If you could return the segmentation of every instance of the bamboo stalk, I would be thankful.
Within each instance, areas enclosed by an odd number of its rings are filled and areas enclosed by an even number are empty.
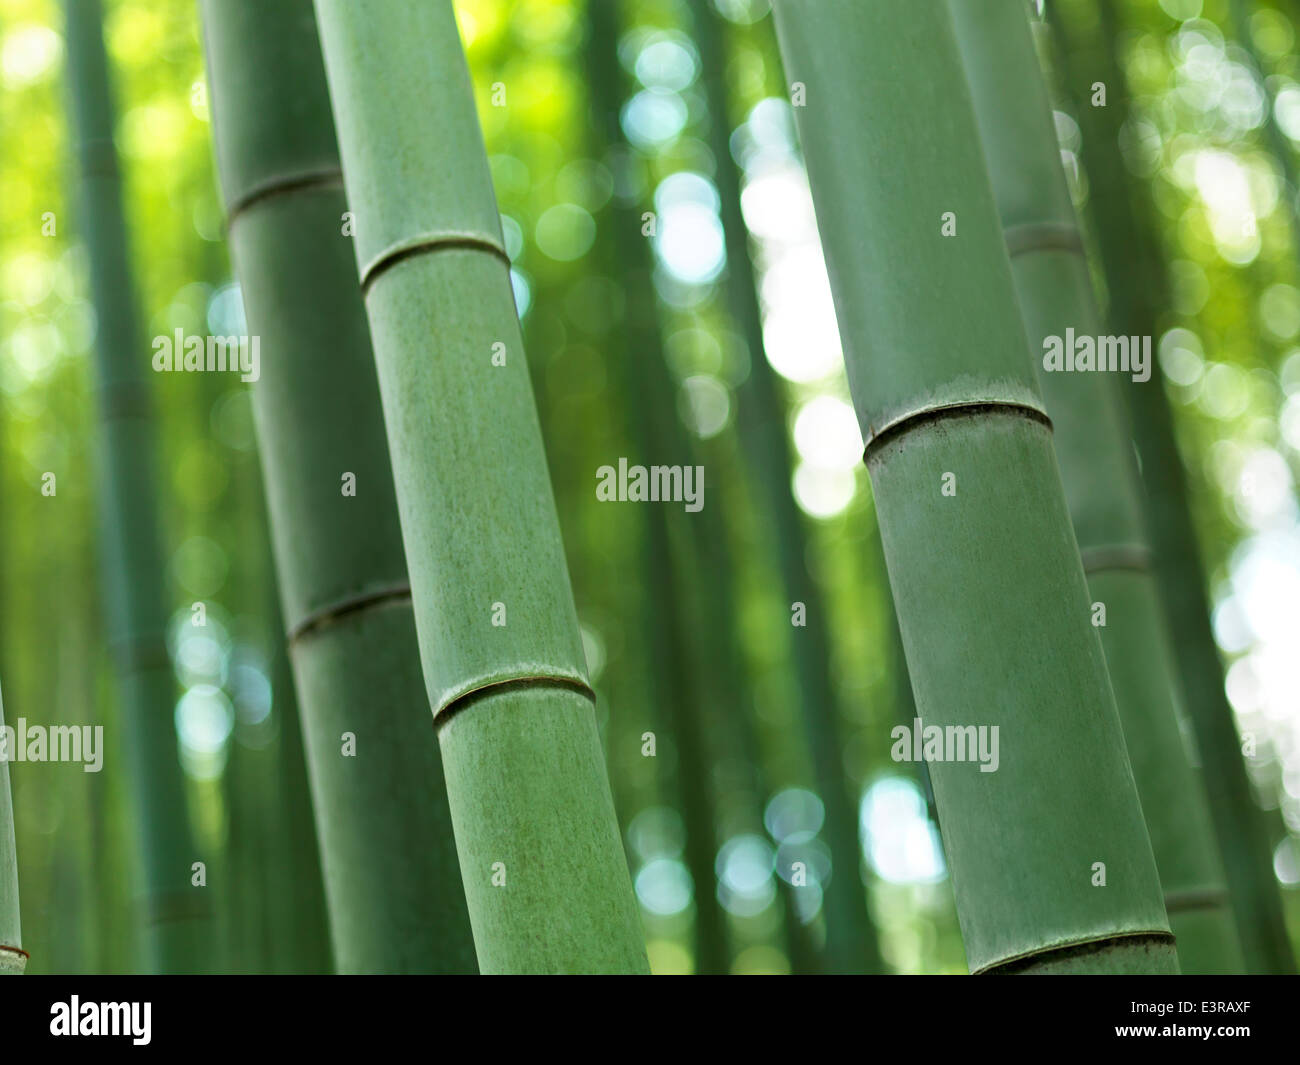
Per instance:
[[[263,340],[262,378],[252,388],[290,656],[297,682],[338,969],[343,972],[474,972],[475,961],[436,740],[430,727],[370,339],[343,219],[347,206],[311,1],[204,0],[202,6],[218,161],[229,220],[229,236],[250,326]],[[356,496],[344,496],[344,474],[356,477]]]
[[[1203,764],[1203,776],[1246,962],[1252,972],[1295,973],[1261,810],[1256,803],[1240,752],[1240,741],[1225,693],[1222,666],[1211,627],[1205,575],[1190,510],[1186,472],[1174,438],[1172,414],[1162,383],[1121,386],[1141,464],[1145,515],[1155,549],[1155,567],[1187,708]],[[1072,34],[1058,3],[1048,5],[1062,66],[1062,80],[1076,104],[1074,110],[1082,129],[1098,248],[1106,279],[1110,328],[1122,335],[1158,335],[1170,301],[1163,255],[1152,225],[1155,214],[1144,185],[1130,175],[1119,149],[1120,129],[1131,114],[1126,78],[1114,50],[1123,28],[1112,0],[1096,0],[1097,31],[1085,37]],[[1106,86],[1107,106],[1091,107],[1085,101],[1098,81]]]
[[[165,641],[165,558],[157,524],[153,429],[146,372],[150,351],[140,341],[123,214],[117,156],[113,141],[113,105],[98,0],[65,0],[71,110],[79,152],[82,216],[97,323],[96,370],[99,417],[103,443],[100,503],[103,520],[102,562],[108,628],[123,709],[130,784],[143,852],[145,925],[149,966],[163,972],[192,971],[213,966],[209,904],[206,892],[191,885],[192,863],[199,859],[192,835],[173,722],[174,680]]]
[[[738,427],[754,488],[770,522],[786,602],[803,602],[806,626],[792,630],[792,658],[801,699],[800,714],[825,815],[824,831],[836,873],[826,889],[824,903],[827,924],[826,967],[831,973],[885,972],[863,885],[858,805],[844,770],[837,698],[830,681],[831,663],[829,629],[819,587],[807,569],[808,539],[789,487],[791,464],[784,406],[777,381],[764,353],[762,323],[746,227],[740,205],[741,180],[730,146],[731,127],[725,79],[726,63],[716,14],[705,0],[690,0],[708,117],[709,141],[717,166],[715,173],[727,253],[726,293],[730,312],[749,353],[750,374],[737,391]]]
[[[449,2],[369,8],[323,0],[316,5],[348,196],[358,219],[355,252],[374,344],[426,684],[445,764],[448,792],[479,963],[484,972],[647,971],[644,943],[611,800],[495,202],[454,15]]]
[[[0,975],[19,975],[25,970],[29,955],[21,947],[21,931],[18,875],[13,813],[8,764],[13,752],[6,752],[6,756],[0,759]],[[3,699],[0,695],[0,730],[4,727]]]
[[[995,772],[967,761],[932,761],[930,768],[971,972],[1177,972],[1177,960],[1099,641],[1089,628],[1089,598],[1036,383],[949,16],[942,4],[863,4],[834,0],[782,0],[775,7],[779,37],[814,195],[852,391],[861,421],[882,536],[919,715],[928,726],[999,726],[1000,760]],[[942,237],[945,212],[955,213],[961,237]]]
[[[1136,471],[1110,374],[1096,371],[1043,372],[1039,381],[1055,426],[1055,439],[1068,504],[1093,599],[1107,609],[1105,625],[1098,626],[1183,970],[1189,973],[1240,972],[1243,964],[1203,785],[1188,756],[1179,723],[1179,691],[1141,513]],[[1022,0],[949,0],[1011,261],[1012,272],[1033,355],[1040,364],[1049,342],[1064,343],[1068,334],[1096,338],[1103,333],[1087,261],[1056,140],[1051,106]]]
[[[652,688],[651,699],[677,759],[672,781],[686,830],[682,856],[693,883],[694,914],[693,933],[694,972],[707,975],[729,972],[731,955],[727,915],[719,902],[716,863],[719,847],[718,803],[711,768],[718,754],[717,722],[736,693],[715,693],[707,680],[719,663],[717,625],[700,619],[705,600],[729,602],[729,598],[712,586],[703,596],[691,589],[694,572],[713,586],[716,575],[702,560],[699,516],[652,505],[642,508],[647,561],[645,636]],[[625,410],[631,445],[641,457],[672,456],[674,461],[689,465],[688,440],[676,412],[675,390],[665,359],[653,280],[653,260],[637,207],[616,198],[596,217],[602,248],[624,291],[626,350],[609,352],[610,373]],[[588,78],[597,158],[613,150],[630,151],[617,117],[628,92],[617,59],[621,27],[616,4],[591,0],[586,5]],[[711,647],[705,654],[691,655],[702,643]]]

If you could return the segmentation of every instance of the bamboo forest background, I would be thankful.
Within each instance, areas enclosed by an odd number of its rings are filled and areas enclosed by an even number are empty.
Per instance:
[[[855,874],[834,845],[856,813],[882,966],[895,972],[965,972],[965,958],[925,780],[889,758],[889,729],[911,719],[861,444],[767,0],[456,0],[512,271],[623,841],[656,973],[808,971],[829,944],[824,910]],[[1173,408],[1215,631],[1293,940],[1300,944],[1300,1],[1050,0],[1039,43],[1056,79],[1057,135],[1092,248],[1103,247],[1116,215],[1095,208],[1116,164],[1150,213],[1169,298],[1155,318],[1158,375]],[[106,724],[103,773],[76,764],[12,764],[24,944],[32,972],[121,971],[142,966],[131,806],[105,629],[95,499],[99,488],[91,357],[95,333],[68,121],[63,9],[55,0],[0,0],[0,674],[9,722]],[[292,683],[283,648],[248,386],[221,374],[152,375],[178,748],[226,971],[328,971],[331,962]],[[117,139],[143,334],[245,333],[238,285],[232,282],[215,171],[197,8],[192,0],[104,0],[104,29],[117,97]],[[706,468],[704,521],[668,516],[657,540],[643,525],[644,508],[597,503],[595,470],[624,456],[631,462],[693,460]],[[810,731],[800,715],[802,672],[783,573],[806,567],[823,611],[833,728]],[[1120,128],[1113,144],[1087,107],[1094,71],[1111,61],[1124,79],[1110,86]],[[804,557],[782,557],[770,486],[789,492],[798,508]],[[748,407],[769,393],[787,448],[755,448]],[[656,589],[672,587],[673,647],[655,639]],[[655,404],[659,437],[681,459],[645,454],[640,418]],[[813,882],[798,893],[777,872],[803,859]],[[647,242],[619,238],[654,210],[658,231]],[[742,291],[753,258],[761,324]],[[736,231],[733,158],[748,236]],[[208,625],[188,625],[193,602],[206,603]],[[42,475],[57,472],[57,495],[42,495]],[[646,731],[658,738],[654,757],[643,754]]]

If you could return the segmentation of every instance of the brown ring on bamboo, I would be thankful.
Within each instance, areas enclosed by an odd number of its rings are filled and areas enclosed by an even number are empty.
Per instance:
[[[1152,568],[1153,554],[1150,548],[1143,544],[1132,543],[1095,546],[1082,549],[1080,553],[1085,573],[1090,574],[1106,570],[1130,570],[1146,572]]]
[[[83,141],[78,145],[78,154],[80,158],[82,178],[110,177],[121,177],[114,142],[110,140],[95,139]]]
[[[1229,897],[1225,888],[1218,887],[1172,892],[1168,892],[1163,896],[1167,913],[1184,912],[1189,910],[1206,909],[1227,905]]]
[[[554,687],[575,692],[587,698],[594,704],[597,698],[595,692],[588,684],[573,677],[558,675],[523,675],[488,681],[457,695],[436,709],[433,714],[435,727],[442,726],[453,714],[458,713],[471,704],[503,690],[518,690],[537,687]]]
[[[131,636],[108,641],[109,654],[123,668],[138,667],[142,668],[163,667],[170,667],[172,663],[165,637],[155,632],[143,635]]]
[[[1022,224],[1008,227],[1003,231],[1009,257],[1014,258],[1022,254],[1039,251],[1065,251],[1083,254],[1085,250],[1082,235],[1075,225],[1068,223],[1043,222]]]
[[[508,254],[499,243],[487,236],[470,232],[445,232],[420,235],[393,245],[383,251],[363,268],[360,285],[363,297],[367,294],[377,277],[401,261],[424,254],[446,249],[478,250],[489,253],[504,262],[508,268],[512,265]]]
[[[151,398],[147,386],[140,382],[130,381],[120,381],[104,385],[97,389],[96,400],[104,421],[148,417],[152,414]]]
[[[285,177],[278,177],[253,187],[227,206],[225,229],[228,234],[236,219],[246,210],[264,200],[303,190],[341,188],[343,184],[341,169],[336,166],[319,170],[305,171]]]
[[[410,586],[407,581],[372,589],[335,600],[313,611],[290,628],[286,633],[287,643],[291,645],[307,634],[340,618],[389,602],[410,600]]]
[[[147,925],[151,926],[178,921],[197,919],[205,919],[211,916],[211,907],[198,889],[192,889],[187,892],[172,891],[156,895],[143,901],[144,914]]]
[[[1051,420],[1043,410],[1021,402],[1004,400],[989,400],[985,399],[943,404],[924,408],[901,415],[879,429],[870,432],[863,454],[863,462],[867,463],[871,453],[881,442],[914,428],[917,424],[952,417],[970,416],[1001,413],[1020,417],[1044,425],[1050,432],[1053,428]]]
[[[1153,945],[1174,945],[1175,937],[1171,932],[1151,930],[1105,936],[1054,945],[998,961],[972,973],[972,975],[1009,975],[1023,971],[1036,963],[1054,956],[1084,955],[1098,953],[1113,946],[1136,940],[1147,940]]]

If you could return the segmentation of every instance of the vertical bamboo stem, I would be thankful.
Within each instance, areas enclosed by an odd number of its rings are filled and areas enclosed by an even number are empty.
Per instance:
[[[73,123],[78,144],[82,216],[97,323],[96,369],[99,418],[103,443],[100,502],[103,523],[102,562],[110,643],[121,693],[130,783],[143,852],[145,921],[149,967],[166,973],[211,967],[210,907],[205,890],[191,886],[192,864],[197,859],[173,723],[174,680],[165,641],[165,557],[159,533],[152,417],[146,373],[150,351],[140,340],[122,207],[110,82],[98,0],[65,0],[67,49]]]
[[[1089,598],[1042,408],[949,16],[942,4],[862,4],[845,0],[780,0],[776,20],[826,253],[851,388],[860,417],[889,572],[920,718],[929,726],[999,728],[1000,758],[995,772],[967,760],[933,760],[930,767],[970,969],[974,972],[1177,972],[1176,958],[1100,643],[1089,627]],[[956,215],[959,237],[942,236],[947,214]]]
[[[1240,972],[1243,965],[1203,785],[1188,756],[1179,723],[1179,690],[1142,519],[1137,474],[1109,372],[1041,372],[1039,381],[1055,426],[1055,439],[1070,512],[1093,599],[1108,612],[1099,630],[1183,971],[1190,973]],[[1034,359],[1039,362],[1050,341],[1065,345],[1068,335],[1098,339],[1102,330],[1087,263],[1056,140],[1052,112],[1022,0],[949,0],[1011,260],[1013,276]],[[1134,387],[1159,387],[1158,379]]]
[[[232,249],[251,328],[262,338],[262,377],[252,388],[282,601],[296,681],[337,966],[341,972],[474,972],[475,962],[438,750],[429,720],[370,339],[352,258],[336,141],[311,1],[205,0],[202,5],[217,150]],[[355,495],[344,494],[347,475],[355,477]]]
[[[466,64],[450,2],[373,7],[323,0],[316,5],[348,196],[358,220],[355,252],[374,344],[427,690],[444,759],[448,793],[479,964],[484,972],[647,971],[644,942],[612,805],[500,228]]]

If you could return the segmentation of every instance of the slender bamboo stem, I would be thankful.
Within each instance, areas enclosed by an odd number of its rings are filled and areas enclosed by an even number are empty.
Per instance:
[[[731,126],[725,77],[726,61],[717,18],[706,0],[691,0],[708,118],[709,142],[717,165],[715,174],[727,252],[726,294],[730,312],[749,353],[750,374],[738,391],[738,428],[756,492],[772,529],[786,603],[803,602],[806,625],[791,629],[793,658],[801,701],[800,716],[813,765],[814,779],[825,810],[824,831],[835,871],[823,897],[827,923],[826,962],[828,972],[843,973],[886,971],[864,891],[856,789],[845,775],[836,696],[832,686],[829,629],[819,586],[807,570],[808,542],[801,517],[789,489],[791,465],[784,406],[775,376],[764,354],[762,323],[746,226],[740,207],[741,179],[730,145]]]
[[[17,861],[12,802],[8,765],[8,760],[12,753],[5,751],[5,757],[0,758],[0,975],[17,975],[24,971],[28,957],[21,945],[21,931]],[[0,730],[4,727],[3,699],[0,695]]]
[[[711,769],[717,757],[714,698],[699,663],[718,666],[716,655],[692,656],[691,646],[718,636],[698,617],[704,596],[693,596],[686,570],[692,567],[713,577],[697,557],[700,538],[695,517],[653,506],[642,508],[647,549],[646,634],[654,702],[662,714],[662,725],[678,758],[673,779],[685,826],[683,857],[693,882],[695,973],[716,974],[729,972],[730,952],[727,916],[719,902],[715,867],[718,851],[718,810]],[[621,281],[625,299],[626,352],[611,352],[611,375],[623,400],[631,443],[642,458],[671,455],[686,464],[686,439],[676,412],[674,390],[665,359],[652,275],[653,264],[637,206],[617,198],[598,217],[598,232]],[[597,156],[613,150],[630,151],[619,124],[620,107],[627,94],[617,58],[621,27],[616,4],[596,0],[587,4],[587,57]]]
[[[1202,762],[1205,787],[1247,965],[1252,972],[1294,973],[1295,969],[1263,821],[1240,752],[1240,741],[1225,693],[1222,666],[1211,626],[1205,576],[1189,505],[1187,477],[1174,435],[1172,413],[1163,387],[1152,382],[1142,387],[1120,384],[1140,460],[1146,518],[1155,552],[1155,565],[1178,672]],[[1048,4],[1064,83],[1083,132],[1083,160],[1088,173],[1097,244],[1107,283],[1110,327],[1121,335],[1159,335],[1169,303],[1169,286],[1159,239],[1153,228],[1155,213],[1144,184],[1130,175],[1119,149],[1121,128],[1131,115],[1127,81],[1115,50],[1123,28],[1112,0],[1096,0],[1097,31],[1082,37],[1073,32],[1058,4]],[[1090,107],[1088,100],[1098,82],[1106,87],[1106,107]]]
[[[1178,720],[1179,692],[1141,511],[1136,470],[1110,373],[1094,370],[1067,371],[1040,373],[1040,382],[1055,428],[1055,439],[1068,504],[1093,599],[1108,612],[1099,630],[1183,971],[1190,973],[1240,972],[1243,964],[1202,782],[1189,759]],[[1040,363],[1050,343],[1065,344],[1070,334],[1099,341],[1102,328],[1083,245],[1057,145],[1051,109],[1023,0],[949,0],[1011,261],[1013,276],[1034,359]],[[1146,370],[1152,371],[1148,336]]]
[[[292,666],[296,677],[337,965],[341,972],[474,972],[475,960],[436,739],[429,726],[404,554],[368,329],[352,259],[338,154],[311,0],[267,4],[251,0],[204,0],[202,5],[217,149],[233,254],[251,328],[260,336],[264,358],[253,398]],[[348,475],[355,477],[355,495],[345,494]]]
[[[940,4],[864,4],[835,0],[782,0],[776,5],[777,27],[818,215],[852,391],[862,426],[884,548],[920,718],[929,726],[1000,728],[997,770],[954,756],[930,766],[970,969],[974,972],[1177,972],[1177,961],[1100,644],[1089,626],[1089,597],[1040,399],[948,11]],[[943,237],[946,214],[955,215],[960,237]]]
[[[355,252],[374,345],[428,695],[444,759],[448,793],[479,964],[484,972],[647,971],[644,942],[612,805],[500,228],[467,68],[450,2],[368,7],[322,0],[316,4],[349,201],[358,218]]]
[[[145,372],[150,352],[140,341],[121,199],[121,185],[113,136],[113,105],[98,0],[66,0],[66,34],[72,115],[79,152],[82,216],[97,323],[96,366],[99,418],[104,446],[100,505],[103,516],[102,564],[110,641],[121,693],[131,787],[143,850],[145,919],[149,967],[163,972],[194,971],[212,966],[209,904],[206,890],[191,885],[192,863],[199,859],[192,834],[173,723],[174,680],[165,641],[165,557],[158,529],[152,418]]]

